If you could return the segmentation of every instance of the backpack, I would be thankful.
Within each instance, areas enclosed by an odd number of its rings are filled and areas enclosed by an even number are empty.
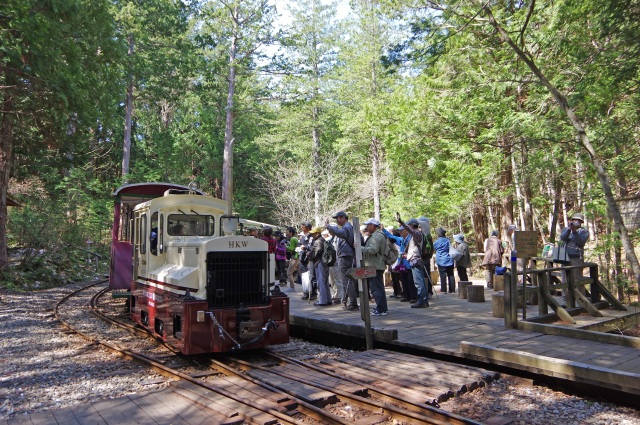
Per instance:
[[[434,252],[433,247],[433,241],[430,234],[427,234],[427,235],[423,237],[421,245],[421,259],[427,261],[431,259],[433,255]]]
[[[462,253],[451,245],[450,244],[449,254],[453,261],[455,262],[459,261],[462,257]]]
[[[395,264],[399,256],[399,252],[398,248],[393,240],[385,236],[386,242],[383,253],[383,257],[385,265],[391,265]]]
[[[335,248],[332,244],[325,240],[323,248],[323,252],[320,260],[323,265],[330,267],[336,263],[337,255]]]

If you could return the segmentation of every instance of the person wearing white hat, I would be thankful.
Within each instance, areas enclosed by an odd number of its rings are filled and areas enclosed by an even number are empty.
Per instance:
[[[589,238],[589,234],[588,230],[582,227],[584,220],[584,216],[579,213],[574,213],[571,218],[568,226],[561,230],[560,240],[565,242],[567,253],[570,259],[570,265],[580,265],[584,263],[584,247]],[[574,283],[583,276],[583,268],[571,269]],[[583,295],[585,292],[584,286],[580,286],[579,289]],[[566,283],[566,273],[563,279],[563,283]],[[563,289],[564,296],[566,297],[566,290]]]
[[[371,218],[364,223],[370,236],[362,247],[363,261],[365,266],[374,266],[376,269],[376,276],[368,279],[369,286],[376,303],[376,308],[371,311],[371,314],[375,316],[386,316],[388,312],[386,293],[384,287],[383,275],[386,268],[384,260],[384,252],[387,242],[386,238],[380,229],[381,225],[378,219]]]

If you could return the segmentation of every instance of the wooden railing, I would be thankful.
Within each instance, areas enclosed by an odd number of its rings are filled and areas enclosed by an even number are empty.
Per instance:
[[[510,270],[504,275],[504,310],[506,327],[518,329],[518,305],[522,305],[522,319],[526,321],[527,315],[526,308],[527,300],[535,300],[537,295],[538,312],[540,316],[549,314],[549,306],[563,322],[572,324],[576,322],[566,309],[575,308],[578,304],[590,314],[594,316],[603,316],[595,305],[603,298],[613,307],[619,310],[627,310],[621,302],[617,300],[599,280],[598,273],[598,265],[594,263],[586,263],[579,265],[554,266],[547,258],[535,258],[534,267],[541,259],[547,267],[541,269],[533,268],[527,268],[514,274],[510,272],[517,269],[516,263],[512,261]],[[566,296],[566,305],[561,305],[549,292],[563,289]],[[577,278],[571,270],[589,268],[589,275]],[[518,284],[518,275],[523,275],[524,285]],[[589,289],[589,299],[584,295],[587,285]],[[566,278],[566,283],[562,283],[563,274]]]

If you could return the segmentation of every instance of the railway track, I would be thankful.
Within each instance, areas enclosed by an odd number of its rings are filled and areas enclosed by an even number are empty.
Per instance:
[[[252,423],[271,424],[301,424],[316,423],[339,424],[376,424],[380,423],[409,424],[478,424],[478,422],[436,408],[438,398],[414,385],[381,388],[372,375],[366,372],[344,369],[335,364],[313,365],[282,355],[267,351],[247,354],[185,357],[138,327],[102,309],[99,303],[109,288],[96,289],[102,282],[96,282],[63,297],[55,306],[55,317],[71,332],[76,333],[96,345],[100,345],[122,357],[138,362],[170,379],[173,390],[201,408],[210,410],[219,423],[236,424]],[[112,339],[105,339],[103,331],[93,329],[85,323],[74,323],[70,316],[64,314],[65,304],[81,293],[86,304],[87,292],[93,293],[88,303],[92,314],[119,331],[131,335]]]

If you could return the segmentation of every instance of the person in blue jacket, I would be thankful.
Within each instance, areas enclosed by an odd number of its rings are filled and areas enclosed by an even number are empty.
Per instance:
[[[437,238],[433,245],[436,256],[436,263],[438,268],[441,284],[441,292],[447,294],[447,281],[448,283],[448,293],[455,293],[454,261],[449,254],[450,246],[450,242],[446,236],[446,230],[441,227],[439,227],[436,231]]]

